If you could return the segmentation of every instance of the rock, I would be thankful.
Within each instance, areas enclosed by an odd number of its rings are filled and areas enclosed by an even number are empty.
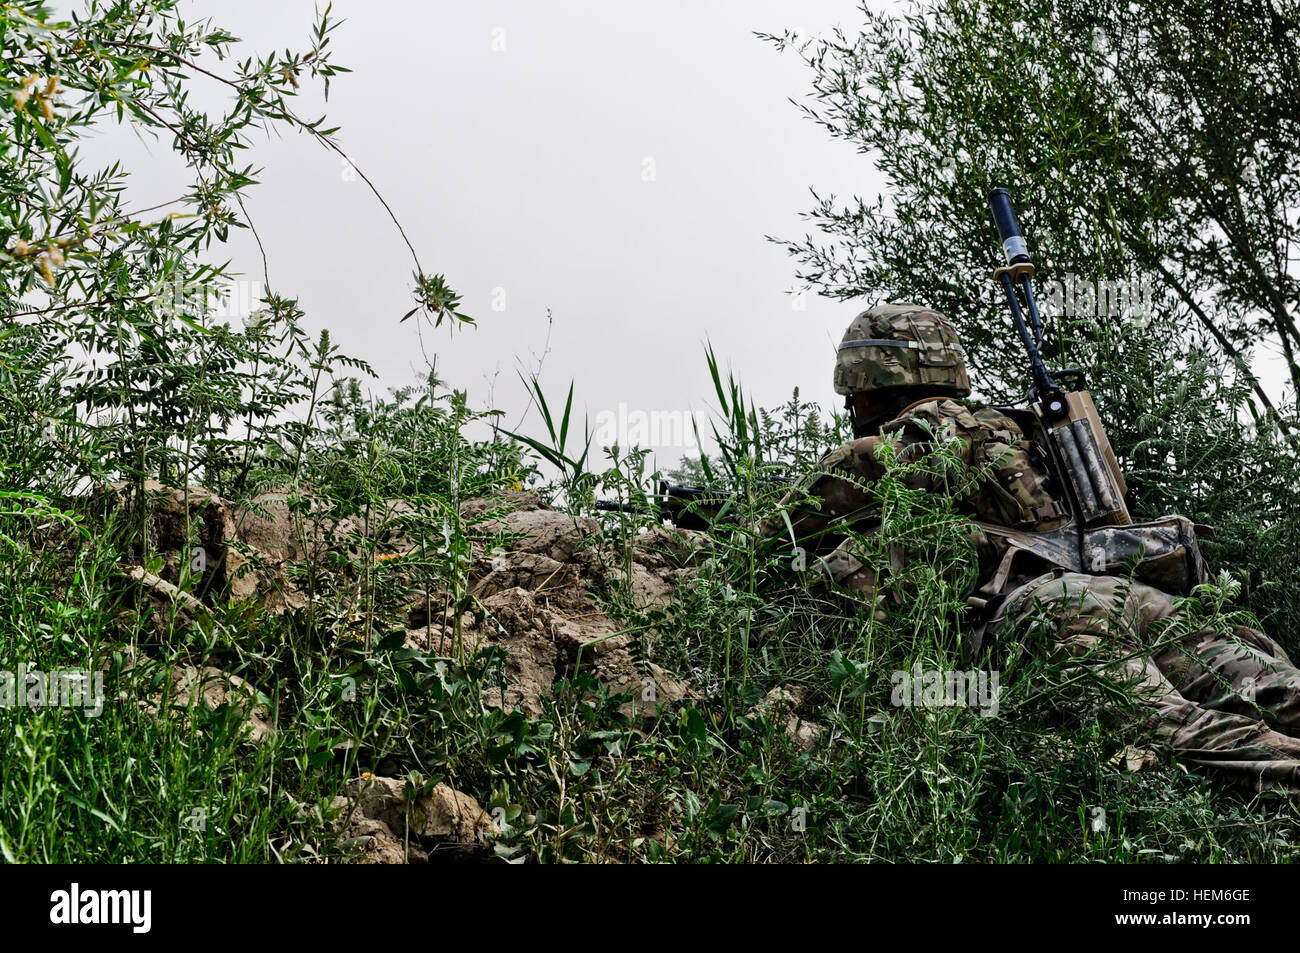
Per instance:
[[[687,686],[637,653],[640,647],[630,634],[619,634],[620,624],[596,606],[591,587],[621,584],[621,569],[609,569],[604,561],[613,555],[602,551],[599,524],[550,510],[535,494],[514,491],[501,500],[467,500],[461,507],[462,518],[475,524],[475,532],[505,535],[503,542],[491,549],[480,547],[469,593],[478,601],[473,615],[463,620],[462,637],[467,654],[491,644],[505,649],[504,683],[485,690],[485,703],[540,715],[557,681],[569,678],[580,669],[591,673],[612,692],[632,695],[626,711],[634,717],[677,702],[687,694]],[[683,531],[661,528],[636,538],[630,591],[637,607],[667,603],[681,571],[671,564],[695,544]],[[441,654],[452,654],[450,621],[438,618],[443,604],[433,605],[434,619],[424,598],[418,598],[406,607],[407,646]]]
[[[158,576],[173,585],[180,584],[182,566],[188,567],[193,595],[203,600],[225,588],[229,569],[226,559],[229,546],[234,537],[234,523],[230,507],[223,499],[201,487],[191,486],[188,491],[163,485],[154,479],[144,483],[144,504],[146,516],[143,522],[144,540],[150,553],[163,555],[164,564]],[[120,482],[96,488],[92,493],[91,506],[98,512],[110,511],[127,516],[135,526],[141,525],[137,508],[133,508],[132,483]],[[133,536],[135,548],[131,558],[138,564],[144,563],[140,534]]]
[[[327,501],[314,496],[310,488],[299,489],[295,504],[291,506],[292,494],[283,489],[265,491],[244,502],[231,505],[237,539],[279,564],[321,556],[330,549],[347,548],[357,555],[364,540],[372,540],[387,552],[407,551],[413,544],[402,531],[402,519],[416,512],[405,500],[395,499],[376,503],[369,511],[346,517],[329,516]]]
[[[240,712],[245,721],[244,738],[250,742],[258,745],[271,734],[270,712],[267,706],[258,699],[256,691],[238,676],[226,673],[212,666],[206,666],[200,669],[192,665],[177,665],[171,669],[170,693],[165,698],[163,690],[156,693],[142,706],[148,711],[155,712],[166,702],[170,710],[183,713],[186,718],[190,710],[199,704],[214,710],[226,704]]]
[[[649,663],[643,671],[632,665],[625,666],[621,664],[617,666],[607,667],[597,673],[599,678],[613,691],[630,693],[633,698],[623,710],[629,717],[652,716],[664,708],[674,706],[689,695],[688,683],[674,678],[665,670],[655,663]]]
[[[260,597],[264,608],[273,611],[305,604],[305,599],[286,579],[283,570],[288,561],[298,555],[284,493],[265,493],[249,505],[232,504],[203,487],[191,485],[188,491],[149,480],[144,485],[144,534],[149,554],[163,556],[163,565],[157,577],[175,586],[181,582],[183,568],[188,568],[190,595],[208,604],[224,595],[239,603]],[[133,484],[121,482],[95,488],[90,503],[97,513],[121,513],[134,522],[140,518],[131,498]],[[130,557],[142,563],[145,555],[137,534],[136,546]]]
[[[638,664],[631,634],[619,634],[619,626],[603,612],[591,609],[574,617],[538,604],[537,594],[517,586],[489,597],[481,603],[488,614],[482,643],[504,646],[508,654],[506,691],[494,687],[486,692],[486,703],[509,708],[517,707],[538,716],[556,681],[580,671],[590,672],[613,693],[630,693],[633,698],[627,709],[629,715],[651,714],[684,698],[687,692],[686,686],[653,663]]]
[[[640,609],[670,604],[675,591],[675,578],[671,571],[654,571],[639,562],[633,562],[628,589],[633,605]],[[615,567],[610,570],[610,584],[617,586],[623,585],[626,577],[621,567]]]
[[[770,717],[776,712],[786,713],[792,712],[802,705],[805,697],[805,689],[801,686],[777,686],[770,690],[748,713],[749,717]]]
[[[491,507],[480,501],[467,501],[461,513],[478,513],[475,533],[503,536],[503,542],[478,553],[480,569],[472,583],[472,591],[479,599],[515,587],[527,589],[545,597],[547,603],[568,611],[581,611],[588,602],[582,579],[600,577],[600,561],[596,552],[601,537],[599,524],[594,520],[566,515],[546,508],[533,494],[513,493],[507,495],[507,503],[516,508],[503,511],[501,503]]]
[[[638,535],[633,542],[634,558],[649,568],[658,570],[682,565],[708,546],[710,539],[706,533],[660,525],[651,527],[644,533]]]
[[[361,851],[360,862],[366,864],[403,864],[407,862],[407,850],[403,841],[397,837],[387,825],[381,821],[358,815],[352,819],[346,830],[344,840],[345,845]],[[411,860],[416,863],[427,862],[428,854],[416,845],[411,845]]]
[[[450,641],[454,636],[444,626],[437,624],[426,624],[414,627],[408,627],[404,644],[405,648],[411,649],[444,657],[455,650]]]
[[[669,603],[677,583],[693,571],[680,565],[702,545],[694,535],[660,526],[629,540],[631,552],[610,553],[597,520],[554,512],[533,493],[510,492],[502,499],[465,500],[460,513],[477,538],[468,588],[473,603],[454,626],[443,591],[414,596],[418,586],[397,561],[383,563],[382,585],[395,587],[400,599],[414,598],[405,608],[405,645],[415,650],[464,658],[491,644],[505,650],[503,681],[485,691],[487,703],[540,714],[556,683],[588,671],[611,691],[631,695],[627,713],[637,717],[684,698],[688,688],[648,658],[654,634],[620,635],[620,623],[598,606],[594,595],[614,586],[639,610]],[[169,569],[155,578],[141,571],[136,586],[161,609],[154,614],[164,628],[176,612],[191,622],[224,592],[234,602],[254,601],[267,612],[305,606],[307,598],[288,581],[291,564],[345,550],[358,555],[367,538],[388,549],[410,545],[401,523],[416,512],[403,500],[388,501],[363,517],[333,518],[308,487],[295,499],[285,490],[271,490],[234,504],[196,487],[186,493],[151,482],[148,489],[151,547],[164,554]],[[190,595],[176,587],[187,545],[185,527],[186,513],[206,555],[202,591]],[[127,485],[105,488],[100,498],[125,506]]]
[[[369,863],[425,862],[436,852],[474,853],[480,850],[492,828],[492,819],[473,797],[440,783],[411,802],[404,793],[406,782],[400,778],[362,777],[349,782],[346,797],[335,798],[330,807],[345,811],[335,824],[347,839],[363,850],[363,861]],[[408,859],[405,848],[408,838],[412,848]]]
[[[289,492],[281,489],[263,492],[242,503],[232,505],[235,537],[238,543],[233,547],[230,598],[238,602],[260,597],[263,608],[275,612],[305,607],[307,599],[288,579],[287,570],[292,562],[321,558],[332,548],[355,548],[364,531],[362,521],[350,518],[336,519],[322,515],[323,505],[312,502],[310,491],[302,491],[304,509],[296,514]]]
[[[560,671],[560,653],[553,635],[543,630],[544,620],[539,621],[535,597],[527,590],[516,587],[496,594],[484,600],[483,607],[490,614],[483,627],[485,643],[502,646],[508,654],[505,667],[506,685],[489,688],[485,693],[485,702],[496,707],[520,708],[534,716],[542,714],[544,699],[549,696]]]
[[[761,717],[782,724],[785,733],[797,751],[808,752],[814,748],[824,733],[823,725],[803,720],[796,712],[803,705],[806,693],[802,686],[791,685],[774,687],[747,713],[750,718]]]
[[[785,730],[795,750],[806,753],[812,751],[821,739],[824,733],[824,728],[820,724],[800,720],[797,716],[791,716],[787,719]]]
[[[472,498],[462,502],[460,511],[463,520],[472,523],[477,523],[487,518],[494,512],[522,512],[541,509],[549,509],[536,493],[528,491],[505,491],[500,498]]]
[[[491,558],[491,570],[475,582],[471,590],[475,596],[482,599],[508,589],[519,588],[546,596],[557,604],[573,607],[581,607],[582,586],[577,565],[559,562],[544,554],[528,552],[499,553]]]
[[[225,595],[236,603],[256,600],[263,610],[274,612],[305,607],[307,599],[288,579],[287,568],[295,561],[319,558],[332,549],[346,549],[356,555],[368,537],[388,549],[410,546],[401,531],[400,520],[414,511],[404,500],[393,500],[377,505],[366,517],[328,517],[324,502],[313,500],[310,488],[300,491],[303,507],[296,513],[288,490],[269,490],[240,503],[229,502],[202,487],[191,486],[187,492],[152,480],[145,483],[146,529],[149,553],[163,555],[164,566],[158,577],[174,585],[180,583],[183,564],[191,565],[191,593],[208,604]],[[117,483],[95,489],[91,503],[99,511],[130,511],[131,483]],[[142,563],[143,554],[138,547],[134,556]]]
[[[641,609],[667,605],[672,601],[678,584],[694,578],[698,568],[684,564],[696,557],[709,541],[706,534],[665,526],[655,526],[636,536],[632,542],[632,560],[629,590],[634,605]],[[622,566],[614,566],[611,572],[611,584],[623,585],[625,578]]]
[[[543,713],[545,700],[551,696],[557,676],[557,656],[554,644],[539,633],[523,633],[501,641],[508,654],[503,685],[490,687],[484,690],[484,700],[486,704],[507,709],[521,709],[535,718]]]
[[[457,844],[474,845],[481,843],[492,830],[491,816],[479,806],[477,800],[444,784],[438,784],[426,798],[419,799],[417,807],[422,819],[420,838],[427,840],[451,841]]]
[[[483,534],[518,534],[518,538],[509,541],[504,547],[510,551],[543,554],[560,563],[574,561],[588,541],[600,538],[600,524],[594,519],[561,513],[541,502],[535,494],[526,492],[508,492],[499,500],[468,500],[462,506],[462,518],[473,523],[476,531]]]
[[[235,505],[233,519],[239,544],[230,558],[230,598],[237,603],[255,599],[261,593],[271,597],[273,611],[295,605],[306,605],[306,600],[286,578],[285,570],[291,560],[299,555],[286,493],[278,491],[259,494],[247,503]],[[271,595],[279,591],[279,599]]]
[[[146,572],[141,566],[129,567],[126,573],[127,578],[138,585],[147,598],[155,604],[155,608],[168,612],[174,608],[184,623],[188,624],[200,617],[210,615],[209,609],[194,596],[179,589],[170,582],[152,573]]]

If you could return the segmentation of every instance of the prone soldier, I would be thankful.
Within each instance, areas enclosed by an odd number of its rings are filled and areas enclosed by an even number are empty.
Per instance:
[[[819,569],[837,589],[863,596],[877,589],[876,571],[857,548],[857,534],[874,530],[881,510],[874,489],[883,474],[881,446],[888,443],[906,467],[905,478],[911,488],[947,494],[972,524],[981,558],[978,584],[968,599],[976,619],[965,648],[969,654],[1011,637],[1018,624],[1049,618],[1055,652],[1101,668],[1144,705],[1158,734],[1185,760],[1224,771],[1257,790],[1277,786],[1300,791],[1300,672],[1277,642],[1254,628],[1186,625],[1178,600],[1209,578],[1190,522],[1177,515],[1142,525],[1120,518],[1088,526],[1041,414],[1031,408],[997,408],[971,400],[964,353],[951,322],[941,313],[912,304],[887,304],[855,316],[837,350],[834,387],[845,399],[855,438],[833,452],[781,502],[787,520],[769,520],[763,529],[771,536],[790,532],[796,542],[819,556]],[[954,453],[966,476],[951,472]]]

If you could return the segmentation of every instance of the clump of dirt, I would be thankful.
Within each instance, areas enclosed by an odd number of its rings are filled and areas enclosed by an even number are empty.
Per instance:
[[[267,704],[258,698],[256,691],[237,675],[230,674],[212,666],[198,667],[186,664],[173,666],[170,672],[170,685],[158,690],[140,705],[147,711],[156,712],[165,704],[182,718],[188,718],[191,711],[200,706],[214,710],[226,706],[238,713],[242,720],[241,735],[244,741],[259,745],[272,734],[271,715]]]
[[[805,706],[806,691],[803,687],[795,685],[774,687],[747,714],[752,718],[760,717],[780,725],[796,751],[807,752],[814,749],[825,733],[822,725],[803,719],[798,712]]]
[[[346,845],[358,850],[363,863],[384,864],[425,863],[432,859],[461,859],[482,852],[486,836],[492,829],[492,819],[474,798],[441,783],[426,792],[407,791],[407,782],[397,778],[364,776],[348,782],[347,795],[334,798],[330,807],[341,812],[335,823]]]

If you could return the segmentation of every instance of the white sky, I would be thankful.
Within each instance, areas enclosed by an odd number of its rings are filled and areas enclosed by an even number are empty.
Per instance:
[[[562,0],[558,2],[413,3],[336,0],[333,13],[347,21],[333,34],[334,61],[354,71],[336,78],[325,110],[344,147],[394,207],[429,273],[444,273],[479,326],[453,335],[425,330],[425,344],[449,384],[469,390],[472,405],[504,409],[512,426],[527,403],[515,369],[535,366],[547,342],[547,308],[554,318],[542,379],[549,397],[561,402],[571,378],[590,421],[641,412],[703,411],[714,405],[703,349],[707,337],[761,406],[779,405],[798,384],[803,397],[838,407],[829,381],[835,343],[858,307],[807,296],[805,311],[793,309],[794,262],[764,237],[803,235],[799,213],[810,205],[809,191],[876,194],[880,181],[867,159],[827,137],[787,100],[806,96],[810,78],[793,53],[779,54],[752,33],[813,32],[860,22],[855,0],[722,0],[641,4]],[[345,352],[369,360],[381,376],[375,390],[413,382],[422,365],[414,320],[397,323],[410,306],[412,262],[383,210],[359,179],[349,180],[341,160],[300,134],[268,140],[260,136],[248,159],[265,170],[246,204],[265,242],[274,290],[300,299],[309,331],[328,327]],[[307,47],[313,0],[225,0],[187,5],[243,38],[248,52]],[[168,147],[113,130],[85,149],[87,159],[123,158],[141,204],[175,195],[184,179]],[[224,253],[250,278],[261,279],[261,263],[250,238],[241,235]],[[683,449],[669,446],[655,462],[674,465]],[[300,115],[318,116],[317,98],[304,95]],[[228,91],[212,83],[213,106]],[[522,429],[541,434],[535,414]]]
[[[553,314],[542,384],[554,404],[575,380],[575,403],[594,425],[625,420],[641,444],[660,448],[654,464],[671,467],[690,448],[688,413],[707,413],[715,404],[702,349],[707,338],[761,407],[781,404],[795,386],[829,411],[840,405],[829,382],[835,344],[852,316],[875,301],[837,303],[809,294],[802,312],[793,308],[794,262],[764,236],[801,237],[811,185],[823,194],[875,196],[883,183],[867,158],[826,135],[788,101],[807,96],[810,76],[793,53],[779,54],[752,33],[814,32],[861,23],[856,0],[672,0],[651,4],[566,0],[456,3],[336,0],[333,13],[346,21],[333,35],[333,61],[354,70],[335,79],[328,104],[304,94],[298,112],[343,127],[338,140],[393,206],[429,273],[444,273],[479,326],[454,334],[426,329],[423,342],[449,385],[468,390],[472,406],[503,409],[512,428],[529,403],[516,370],[535,368],[548,340],[547,309]],[[345,352],[369,361],[379,373],[375,391],[414,382],[422,367],[416,321],[397,322],[409,308],[412,262],[378,201],[338,158],[301,134],[257,141],[247,160],[265,170],[246,202],[266,246],[274,290],[300,300],[311,334],[326,326]],[[245,39],[241,56],[273,49],[306,49],[315,0],[205,0],[185,5]],[[111,129],[82,149],[95,162],[123,159],[139,206],[176,196],[186,180],[165,143],[146,144],[125,130]],[[261,261],[251,237],[242,232],[221,253],[250,278],[261,280]],[[688,439],[636,430],[640,414],[672,415]],[[197,84],[195,94],[216,109],[229,91],[218,83]],[[541,422],[533,413],[520,429],[541,437]]]

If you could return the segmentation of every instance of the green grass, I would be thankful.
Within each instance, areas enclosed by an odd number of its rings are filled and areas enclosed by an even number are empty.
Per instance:
[[[499,653],[460,659],[402,649],[389,578],[359,584],[381,569],[364,555],[324,557],[310,574],[318,598],[313,610],[275,616],[227,606],[198,626],[148,619],[121,584],[115,530],[84,519],[74,556],[65,530],[20,533],[49,517],[5,516],[11,551],[0,564],[0,669],[105,669],[103,715],[58,708],[0,708],[0,729],[10,741],[0,784],[0,846],[7,860],[27,862],[312,862],[350,859],[331,826],[330,800],[362,772],[409,778],[417,786],[444,781],[500,812],[491,855],[512,861],[737,862],[1253,862],[1290,860],[1297,835],[1296,802],[1288,795],[1247,796],[1165,757],[1136,773],[1116,761],[1127,746],[1151,743],[1106,681],[1005,645],[983,663],[1000,671],[1002,690],[995,718],[967,708],[901,708],[889,703],[892,673],[913,667],[959,668],[960,592],[971,576],[971,556],[945,503],[906,494],[899,485],[880,545],[907,544],[915,557],[891,584],[907,595],[882,618],[789,572],[788,556],[744,528],[772,506],[771,491],[755,489],[708,546],[689,559],[699,574],[668,608],[640,612],[615,588],[602,601],[620,623],[645,633],[659,663],[690,680],[695,696],[652,722],[630,724],[608,692],[580,671],[562,686],[539,719],[483,707],[480,693],[501,678]],[[157,713],[147,704],[181,663],[214,666],[244,677],[266,700],[275,730],[266,743],[250,744],[234,708]],[[822,742],[808,752],[793,746],[779,717],[752,714],[755,703],[776,685],[798,685],[807,693],[801,716],[822,727]],[[458,599],[469,564],[441,539],[421,569],[439,599]],[[421,491],[410,486],[370,485],[365,468],[311,465],[313,474],[353,507],[361,494]],[[608,526],[611,539],[626,538],[644,518],[619,513]],[[482,455],[471,465],[489,487],[501,477]],[[476,527],[455,527],[465,552]],[[326,483],[328,472],[347,475],[345,487]],[[440,486],[427,489],[429,506],[447,492]],[[357,629],[358,609],[373,628]]]

